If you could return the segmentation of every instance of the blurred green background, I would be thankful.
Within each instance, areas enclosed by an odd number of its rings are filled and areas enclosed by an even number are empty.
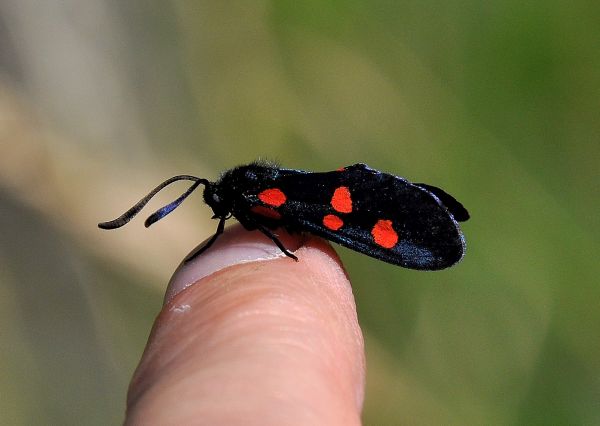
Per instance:
[[[166,282],[181,258],[215,229],[209,210],[196,195],[168,219],[147,232],[139,220],[113,234],[98,231],[97,222],[113,218],[160,181],[175,174],[188,173],[213,179],[224,169],[259,158],[273,159],[290,168],[329,170],[357,162],[447,189],[468,207],[473,218],[463,226],[468,246],[466,258],[457,267],[437,273],[410,272],[339,248],[352,279],[368,354],[367,393],[363,417],[365,425],[509,425],[600,425],[600,264],[599,259],[600,3],[588,1],[384,1],[206,1],[10,0],[0,5],[0,424],[107,425],[122,422],[127,385],[159,308]],[[176,187],[155,205],[180,193]]]

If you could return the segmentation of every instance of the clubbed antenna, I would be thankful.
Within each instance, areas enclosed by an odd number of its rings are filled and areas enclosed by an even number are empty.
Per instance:
[[[172,202],[156,211],[146,219],[145,224],[145,228],[150,226],[170,213],[182,203],[200,184],[207,184],[201,180],[198,180],[183,194],[178,198]]]
[[[204,179],[188,175],[177,175],[163,182],[154,189],[126,212],[119,217],[111,221],[99,223],[98,227],[102,229],[115,229],[121,227],[126,224],[141,211],[146,204],[159,192],[171,183],[182,180],[189,180],[195,183],[183,194],[179,198],[158,210],[154,213],[146,220],[145,225],[147,227],[166,216],[182,203],[200,184],[208,185],[209,181]]]

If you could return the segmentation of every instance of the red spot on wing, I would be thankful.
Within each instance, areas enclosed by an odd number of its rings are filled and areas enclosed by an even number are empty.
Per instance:
[[[276,188],[271,188],[264,190],[258,194],[258,198],[264,203],[271,206],[278,207],[285,203],[286,197],[284,193],[280,189]]]
[[[335,169],[337,170],[335,171],[342,172],[346,170],[346,167],[341,167],[337,169]]]
[[[281,214],[277,211],[269,207],[262,206],[258,205],[254,206],[249,210],[254,213],[268,218],[277,220],[281,219]]]
[[[375,243],[382,247],[390,249],[395,246],[398,241],[398,235],[392,226],[392,221],[388,220],[378,220],[371,231],[371,233],[374,239]]]
[[[343,223],[342,219],[337,216],[332,214],[329,214],[323,217],[323,225],[327,228],[331,230],[336,231],[342,227]]]
[[[350,213],[352,210],[352,201],[349,189],[344,186],[336,188],[332,197],[331,202],[332,207],[337,211],[343,213]]]

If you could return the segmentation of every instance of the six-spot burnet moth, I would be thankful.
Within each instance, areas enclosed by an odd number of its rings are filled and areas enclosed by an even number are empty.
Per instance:
[[[204,200],[214,211],[213,219],[219,220],[216,232],[208,242],[188,256],[187,260],[194,258],[209,248],[223,232],[225,221],[233,216],[248,230],[259,230],[267,236],[289,257],[298,260],[296,256],[286,249],[273,230],[281,226],[290,232],[309,232],[380,260],[408,268],[422,270],[437,270],[449,267],[461,259],[465,250],[465,241],[457,222],[469,220],[468,211],[454,198],[439,188],[421,183],[410,183],[406,179],[372,169],[361,163],[333,171],[317,173],[280,168],[270,164],[256,162],[226,171],[216,182],[188,175],[178,175],[163,182],[119,218],[97,225],[103,229],[116,229],[126,224],[163,188],[176,181],[187,180],[194,182],[189,189],[178,198],[150,215],[145,223],[146,228],[166,216],[182,203],[199,185],[204,185]]]

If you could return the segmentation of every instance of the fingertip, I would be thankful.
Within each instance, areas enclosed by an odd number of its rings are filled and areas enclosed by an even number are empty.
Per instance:
[[[207,251],[189,261],[183,261],[176,270],[169,283],[165,296],[164,303],[170,302],[178,293],[202,279],[227,267],[239,264],[257,261],[263,261],[286,257],[284,253],[267,237],[259,231],[248,232],[239,223],[227,228],[224,232]],[[286,248],[293,253],[302,245],[306,238],[300,234],[291,235],[282,229],[276,231],[277,236]],[[206,241],[197,246],[203,246]]]
[[[244,424],[235,422],[253,416],[264,419],[264,424],[359,424],[364,392],[365,363],[363,341],[350,284],[339,258],[328,243],[318,238],[286,235],[277,231],[284,245],[298,256],[298,262],[288,258],[267,238],[235,227],[224,234],[221,241],[189,265],[183,265],[171,280],[169,300],[157,320],[145,352],[130,389],[128,419],[149,419],[163,416],[165,400],[170,402],[170,415],[186,420],[198,415],[217,424]]]

